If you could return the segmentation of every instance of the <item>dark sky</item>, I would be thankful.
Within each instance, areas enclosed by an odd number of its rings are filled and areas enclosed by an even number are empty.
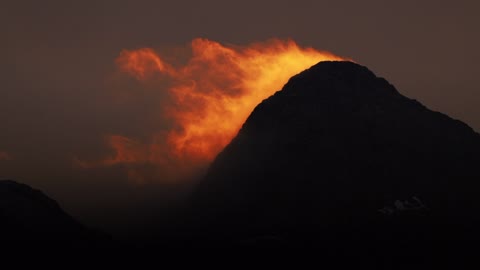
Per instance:
[[[106,225],[105,210],[114,223],[130,218],[128,209],[137,210],[153,201],[168,204],[167,194],[176,187],[147,188],[129,184],[120,171],[112,170],[89,172],[72,169],[70,156],[80,154],[93,156],[106,147],[100,137],[105,133],[119,133],[140,136],[157,124],[147,117],[156,109],[148,104],[149,97],[138,98],[137,106],[123,107],[103,102],[109,98],[108,80],[115,70],[115,59],[121,50],[145,47],[161,48],[188,44],[193,38],[202,37],[221,42],[241,45],[273,38],[291,38],[303,46],[309,46],[351,58],[393,83],[401,93],[420,101],[429,107],[466,122],[476,130],[480,130],[480,98],[478,85],[480,54],[479,16],[480,2],[472,0],[446,1],[431,0],[421,1],[360,1],[254,0],[232,1],[219,0],[187,1],[182,0],[170,1],[120,0],[72,1],[56,0],[34,1],[3,1],[0,14],[1,43],[0,82],[0,178],[11,178],[40,188],[61,203],[67,211],[87,222],[102,226]]]

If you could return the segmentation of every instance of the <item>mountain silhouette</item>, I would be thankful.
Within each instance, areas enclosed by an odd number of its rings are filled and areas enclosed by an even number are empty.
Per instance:
[[[37,252],[48,250],[68,250],[74,248],[98,248],[107,247],[111,241],[109,236],[98,231],[93,230],[86,227],[63,211],[57,202],[47,196],[38,190],[11,180],[0,180],[0,244],[2,250],[17,248],[22,248],[23,251],[28,250],[37,250]]]
[[[235,138],[216,158],[192,198],[192,212],[201,228],[198,232],[211,242],[259,246],[320,246],[330,253],[357,256],[376,254],[392,263],[396,257],[411,256],[413,261],[436,255],[449,243],[462,244],[472,238],[479,219],[479,201],[478,197],[480,174],[480,135],[464,123],[429,109],[417,101],[403,96],[386,80],[378,77],[365,67],[351,62],[321,62],[292,77],[282,89],[259,104],[250,115]]]
[[[417,101],[401,95],[387,80],[378,77],[365,67],[351,62],[321,62],[292,77],[282,89],[258,104],[235,137],[216,158],[195,190],[186,209],[151,233],[152,239],[143,248],[127,247],[128,251],[142,252],[151,249],[191,246],[196,247],[311,247],[317,249],[319,256],[355,266],[363,260],[382,269],[398,268],[444,261],[458,269],[467,258],[476,256],[475,245],[479,242],[480,202],[478,195],[480,188],[480,135],[464,123],[427,108]],[[38,190],[10,180],[2,180],[0,184],[0,245],[4,248],[18,247],[66,249],[71,248],[125,247],[99,232],[86,227],[64,212],[58,204]]]

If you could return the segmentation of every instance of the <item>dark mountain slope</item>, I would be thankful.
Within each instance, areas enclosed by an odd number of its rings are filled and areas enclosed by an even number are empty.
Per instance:
[[[39,252],[50,250],[69,250],[73,248],[95,248],[106,247],[112,243],[109,237],[99,232],[89,229],[74,219],[62,210],[56,201],[52,200],[41,192],[26,185],[9,180],[0,180],[0,250],[6,250],[20,247],[24,250],[35,249]]]
[[[236,243],[245,239],[262,239],[269,235],[286,243],[316,245],[328,238],[337,243],[358,237],[365,243],[371,240],[379,244],[392,237],[401,242],[426,238],[422,245],[433,245],[433,240],[452,226],[466,235],[478,220],[480,181],[480,136],[464,123],[428,109],[418,102],[402,95],[384,79],[377,77],[365,67],[349,62],[321,62],[309,69],[291,78],[284,88],[257,106],[234,139],[216,158],[192,200],[198,223],[203,225],[203,233],[210,238],[215,235]],[[363,233],[349,233],[357,230]]]

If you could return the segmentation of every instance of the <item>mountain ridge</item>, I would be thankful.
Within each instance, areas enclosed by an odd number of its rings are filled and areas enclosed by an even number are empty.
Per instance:
[[[76,220],[63,210],[57,202],[46,195],[41,191],[24,184],[11,180],[0,180],[0,235],[2,239],[2,249],[22,248],[26,250],[36,250],[40,252],[53,250],[88,249],[104,248],[112,245],[112,241],[109,236],[101,232],[88,228]]]
[[[375,230],[389,235],[387,230],[398,230],[407,223],[423,230],[413,230],[412,236],[431,235],[422,244],[428,246],[434,242],[432,234],[438,234],[450,225],[460,227],[468,234],[480,218],[474,214],[479,209],[478,195],[480,174],[475,168],[480,162],[480,135],[466,124],[439,112],[434,112],[419,102],[404,96],[388,81],[377,76],[367,68],[351,62],[321,62],[289,79],[282,89],[260,103],[252,112],[236,136],[215,159],[193,197],[192,205],[205,234],[233,241],[275,233],[289,235],[286,240],[309,245],[326,236],[318,231],[331,230],[341,239],[341,231],[358,228],[378,242]],[[426,227],[439,223],[442,230],[426,232]],[[423,206],[420,211],[405,206],[414,205],[417,199]],[[393,217],[385,213],[395,209]]]

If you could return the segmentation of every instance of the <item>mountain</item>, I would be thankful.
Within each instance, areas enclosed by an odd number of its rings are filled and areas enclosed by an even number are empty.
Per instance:
[[[39,251],[52,250],[68,250],[74,248],[82,248],[80,249],[107,247],[110,243],[110,238],[106,235],[102,233],[88,228],[77,221],[62,210],[58,203],[41,192],[26,185],[9,180],[0,180],[0,246],[2,250],[15,248],[30,249],[35,249]]]
[[[205,242],[224,244],[262,246],[309,246],[322,247],[327,253],[356,255],[375,254],[387,261],[410,256],[416,258],[441,253],[441,248],[453,249],[444,243],[462,244],[472,238],[479,220],[480,162],[480,135],[463,122],[451,118],[444,114],[430,110],[416,100],[405,97],[384,79],[377,76],[365,67],[351,62],[320,62],[290,79],[283,89],[266,99],[256,107],[233,140],[216,158],[191,199],[192,211]]]

